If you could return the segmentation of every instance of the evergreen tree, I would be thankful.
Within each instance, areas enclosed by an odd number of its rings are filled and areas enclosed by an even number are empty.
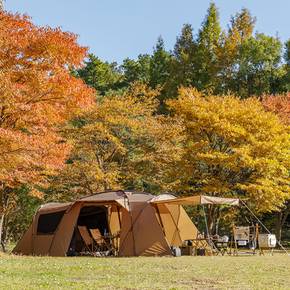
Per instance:
[[[199,31],[197,39],[197,49],[195,55],[195,65],[197,76],[196,74],[197,80],[195,86],[199,89],[215,89],[219,67],[218,66],[218,50],[220,46],[221,42],[221,29],[219,19],[219,14],[216,5],[213,3],[211,3],[204,21],[200,30]]]
[[[196,45],[194,41],[193,34],[193,30],[191,24],[185,24],[182,29],[181,34],[177,38],[172,57],[170,63],[170,76],[167,81],[165,85],[165,98],[171,98],[176,97],[178,88],[181,86],[193,86],[195,78],[194,55]]]
[[[285,91],[290,91],[290,38],[285,44],[285,51],[284,55],[285,65],[285,74],[283,78],[282,85],[283,86],[282,90]]]
[[[129,87],[132,83],[136,82],[140,82],[146,84],[148,84],[150,80],[150,66],[151,56],[147,54],[140,54],[137,60],[133,60],[129,58],[126,58],[121,66],[122,71],[124,76],[124,83],[125,87]]]
[[[169,52],[166,51],[164,46],[164,42],[161,36],[160,36],[157,41],[156,45],[154,48],[153,54],[150,60],[150,83],[149,83],[152,88],[156,88],[158,86],[163,86],[168,79],[170,71],[169,72],[170,66],[170,61],[171,57]]]
[[[111,90],[116,90],[122,87],[122,77],[121,73],[118,68],[116,63],[110,63],[101,61],[100,59],[92,54],[90,54],[88,59],[85,63],[85,67],[77,71],[77,75],[83,79],[87,85],[92,87],[97,90],[100,95],[105,95]]]

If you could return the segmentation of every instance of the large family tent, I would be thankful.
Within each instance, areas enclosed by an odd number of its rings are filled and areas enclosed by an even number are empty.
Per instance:
[[[182,198],[177,198],[172,195],[166,194],[155,196],[151,194],[120,190],[101,193],[80,199],[70,203],[49,203],[42,206],[37,211],[29,228],[13,250],[14,254],[33,255],[66,256],[79,227],[85,227],[89,229],[98,229],[102,235],[108,234],[118,236],[117,256],[153,256],[172,255],[171,247],[180,246],[187,240],[197,239],[198,231],[181,205],[216,204],[225,204],[234,205],[238,203],[238,199],[225,199],[202,196],[194,196]]]

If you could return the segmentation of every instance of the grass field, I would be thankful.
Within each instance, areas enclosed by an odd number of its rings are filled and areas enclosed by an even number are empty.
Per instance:
[[[78,257],[70,258],[34,257],[22,257],[0,254],[0,289],[128,289],[290,289],[290,257],[285,255],[264,256],[212,257],[194,257],[132,258],[100,258]]]

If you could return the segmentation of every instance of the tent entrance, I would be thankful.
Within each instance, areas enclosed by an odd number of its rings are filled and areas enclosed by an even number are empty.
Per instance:
[[[67,255],[69,256],[84,255],[105,255],[100,252],[107,252],[110,247],[109,243],[107,242],[105,238],[110,232],[108,221],[108,208],[105,206],[84,206],[81,210],[76,224]]]
[[[106,235],[109,231],[108,220],[108,211],[107,207],[103,206],[86,206],[81,209],[77,223],[77,226],[84,226],[88,228],[89,229],[99,229],[99,230],[102,235]]]

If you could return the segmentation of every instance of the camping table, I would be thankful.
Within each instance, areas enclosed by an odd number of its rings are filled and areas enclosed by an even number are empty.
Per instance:
[[[210,237],[210,239],[212,242],[216,251],[217,255],[220,254],[223,256],[224,254],[228,253],[228,246],[229,242],[228,241],[224,241],[224,240],[217,236],[213,237]]]
[[[212,249],[209,250],[209,246],[208,239],[203,237],[201,238],[199,238],[191,240],[192,242],[192,247],[195,248],[195,255],[197,255],[197,250],[200,249],[204,249],[206,254],[206,252],[209,252],[210,254],[214,254],[213,253]]]

